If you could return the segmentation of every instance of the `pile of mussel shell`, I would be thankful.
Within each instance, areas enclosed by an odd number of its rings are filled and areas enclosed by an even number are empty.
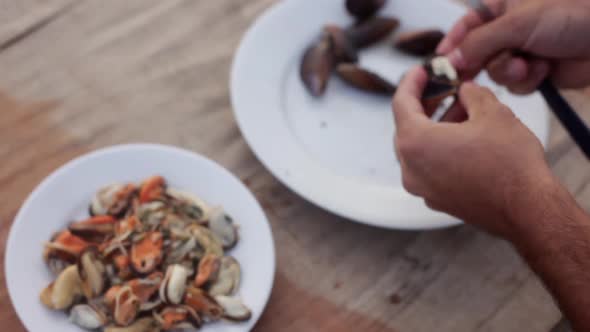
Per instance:
[[[238,260],[226,254],[239,240],[237,226],[222,208],[210,206],[194,195],[169,188],[162,176],[153,176],[138,184],[113,184],[100,189],[93,198],[89,207],[90,217],[85,220],[73,222],[64,230],[56,234],[45,246],[43,257],[49,269],[56,277],[40,294],[40,300],[48,309],[66,311],[72,323],[89,330],[101,329],[106,332],[137,332],[197,329],[206,323],[220,320],[243,321],[251,319],[251,312],[235,294],[240,284],[241,268]]]
[[[370,93],[391,97],[396,92],[396,85],[386,80],[378,74],[360,66],[359,64],[360,51],[388,39],[399,26],[400,22],[396,17],[378,15],[380,11],[386,4],[388,0],[346,0],[345,5],[347,11],[355,20],[351,26],[345,28],[332,24],[325,25],[318,38],[305,50],[300,67],[300,76],[304,85],[309,93],[316,98],[325,95],[330,77],[335,72],[340,79],[351,86]],[[401,32],[395,39],[393,43],[394,48],[408,55],[427,58],[426,63],[434,55],[436,48],[445,35],[440,29],[431,28],[422,30]],[[432,99],[429,92],[422,98],[432,103],[440,101],[441,94],[437,94],[436,99]],[[447,92],[455,93],[455,81],[452,87]]]

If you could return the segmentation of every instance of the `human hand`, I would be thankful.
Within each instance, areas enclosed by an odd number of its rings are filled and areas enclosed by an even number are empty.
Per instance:
[[[459,99],[469,118],[461,123],[436,123],[426,116],[420,99],[427,81],[427,72],[419,66],[405,75],[394,97],[393,105],[396,127],[395,148],[401,165],[403,184],[407,191],[424,199],[429,207],[455,216],[467,222],[481,227],[493,233],[507,237],[514,231],[511,216],[513,205],[519,201],[519,195],[528,195],[537,190],[539,184],[553,178],[544,158],[544,151],[539,141],[514,115],[507,107],[500,103],[489,89],[480,87],[473,83],[464,83],[459,93]]]
[[[495,18],[487,23],[473,10],[458,21],[438,47],[437,53],[449,56],[451,60],[458,70],[471,77],[485,67],[493,79],[500,84],[505,85],[514,93],[524,94],[533,92],[546,77],[550,76],[555,84],[561,88],[579,88],[590,84],[590,45],[587,41],[587,36],[590,32],[590,2],[581,0],[485,0],[486,4]]]

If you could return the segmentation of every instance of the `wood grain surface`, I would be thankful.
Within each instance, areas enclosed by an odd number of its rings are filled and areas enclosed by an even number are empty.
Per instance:
[[[385,332],[456,331],[546,332],[558,327],[561,315],[543,286],[507,243],[466,226],[431,232],[401,232],[378,229],[349,222],[328,213],[301,199],[272,177],[253,155],[238,131],[229,102],[228,79],[232,57],[243,33],[259,14],[275,2],[271,0],[0,0],[0,243],[0,269],[3,270],[4,245],[13,217],[26,196],[40,180],[66,161],[96,148],[127,142],[154,142],[176,145],[199,152],[222,164],[242,179],[262,203],[271,222],[275,237],[278,265],[276,281],[269,304],[255,331],[354,331]],[[590,169],[586,160],[559,125],[553,119],[551,140],[547,155],[553,169],[586,209],[590,208]],[[0,331],[24,331],[10,304],[2,274],[0,290]],[[590,100],[585,92],[571,92],[566,95],[586,119],[590,122]]]

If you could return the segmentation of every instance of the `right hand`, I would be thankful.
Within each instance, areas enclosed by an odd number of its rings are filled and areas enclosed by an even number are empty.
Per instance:
[[[459,101],[467,112],[468,119],[462,123],[434,122],[428,117],[420,100],[429,77],[423,67],[416,67],[404,76],[394,97],[393,105],[396,127],[395,149],[402,168],[402,182],[407,191],[424,199],[427,205],[433,209],[445,212],[513,241],[522,229],[531,228],[527,221],[517,217],[523,211],[539,208],[528,203],[547,191],[554,192],[554,179],[544,158],[543,147],[531,131],[518,120],[511,110],[502,104],[489,89],[480,87],[473,83],[463,83],[459,93]]]
[[[559,88],[581,88],[590,84],[590,44],[587,39],[590,34],[590,2],[583,0],[485,0],[495,18],[486,23],[473,9],[457,22],[439,46],[437,53],[448,55],[458,70],[471,76],[486,68],[492,78],[498,83],[507,86],[513,93],[524,94],[533,92],[548,75]],[[515,54],[514,50],[526,53],[526,57]]]

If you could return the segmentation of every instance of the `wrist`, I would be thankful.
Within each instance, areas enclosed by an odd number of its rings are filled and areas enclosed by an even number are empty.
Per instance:
[[[506,196],[505,213],[512,231],[508,236],[508,240],[512,242],[520,242],[536,234],[542,229],[546,228],[554,220],[553,216],[559,208],[556,207],[557,202],[567,201],[568,194],[556,178],[551,173],[548,168],[534,171],[519,178],[518,182],[506,190]]]
[[[586,218],[584,211],[578,206],[575,200],[562,184],[548,171],[535,174],[528,180],[528,184],[524,186],[522,190],[514,192],[508,201],[506,214],[513,230],[507,238],[524,256],[544,256],[551,255],[559,248],[553,248],[552,244],[557,243],[556,239],[565,229],[569,232],[578,228],[586,228],[583,222]]]
[[[561,184],[553,176],[541,178],[523,197],[515,198],[510,210],[510,219],[514,226],[514,231],[509,239],[532,269],[540,276],[544,283],[554,296],[563,312],[573,324],[576,330],[590,331],[590,322],[587,315],[587,309],[590,304],[587,285],[590,280],[590,252],[587,247],[590,242],[590,218]]]

